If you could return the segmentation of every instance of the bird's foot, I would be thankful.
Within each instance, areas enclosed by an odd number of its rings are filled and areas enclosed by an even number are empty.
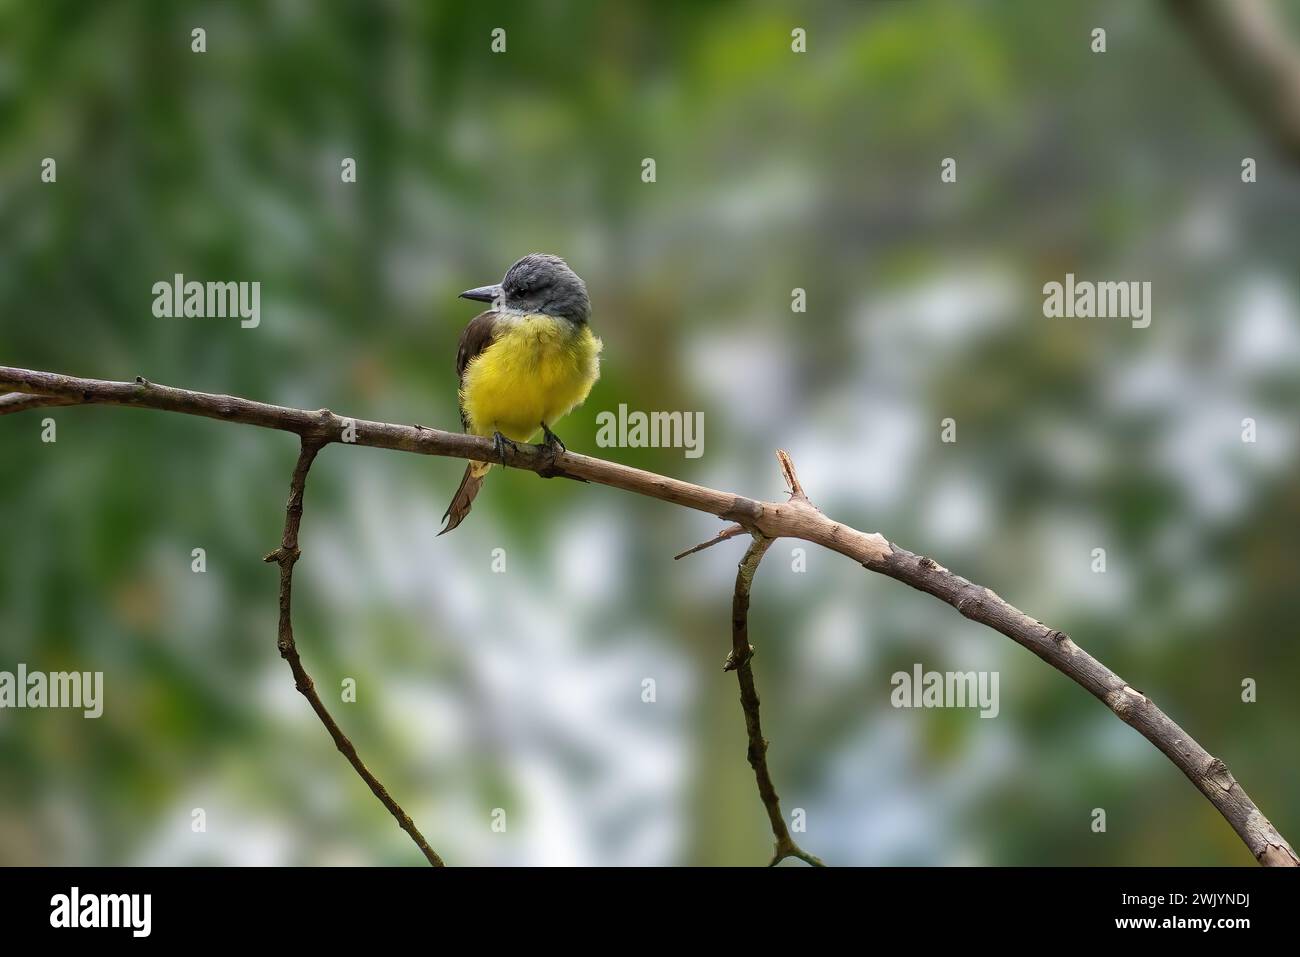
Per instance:
[[[507,449],[512,453],[519,453],[518,445],[512,440],[503,435],[500,431],[494,431],[493,436],[493,447],[502,465],[506,465]]]
[[[544,440],[542,446],[552,451],[567,452],[567,448],[563,442],[549,427],[545,422],[540,423],[544,436]]]
[[[555,465],[560,454],[567,452],[567,448],[559,437],[544,423],[540,423],[544,436],[544,440],[538,447],[549,464],[544,468],[537,471],[542,478],[554,478],[562,473]]]

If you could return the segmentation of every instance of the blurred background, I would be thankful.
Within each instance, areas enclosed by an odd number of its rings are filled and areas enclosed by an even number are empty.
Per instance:
[[[0,4],[0,363],[100,378],[134,378],[380,420],[456,428],[454,349],[474,305],[455,299],[533,249],[563,254],[589,284],[605,361],[597,389],[557,430],[570,448],[760,498],[782,495],[774,449],[789,448],[812,499],[834,517],[931,556],[1069,635],[1160,705],[1230,769],[1286,837],[1300,836],[1300,645],[1296,642],[1300,362],[1300,179],[1158,3],[827,3],[82,3]],[[452,865],[766,864],[773,844],[749,767],[735,677],[723,672],[738,541],[674,563],[672,555],[720,530],[712,518],[607,489],[495,471],[462,529],[435,538],[462,462],[334,445],[311,472],[295,593],[297,644],[324,697],[366,761]],[[105,713],[0,710],[0,864],[420,864],[419,854],[332,746],[275,651],[276,571],[260,558],[278,543],[296,441],[276,432],[148,411],[86,406],[0,418],[0,669],[104,671]],[[779,541],[758,572],[750,628],[770,761],[785,812],[806,811],[803,846],[832,864],[1251,864],[1249,851],[1178,770],[1087,693],[1019,647],[929,598],[815,547]],[[1044,319],[1041,286],[1065,276],[1153,283],[1153,321]],[[152,284],[185,278],[261,282],[261,322],[154,318]],[[890,708],[892,672],[997,670],[1001,713]],[[668,449],[597,448],[596,414],[629,408],[704,412],[704,456]],[[1244,156],[1258,159],[1259,183],[1241,183]],[[957,184],[939,182],[944,157],[957,159]],[[57,183],[40,182],[42,158],[57,159]],[[1106,54],[1089,50],[1095,26],[1108,29]],[[357,183],[340,182],[342,158],[356,159]],[[57,421],[57,443],[39,441],[45,415]],[[1241,702],[1242,679],[1258,681],[1258,703]],[[206,29],[207,53],[191,53],[192,28]],[[791,52],[793,28],[807,30],[807,53]],[[1257,421],[1258,442],[1242,443],[1243,418]]]

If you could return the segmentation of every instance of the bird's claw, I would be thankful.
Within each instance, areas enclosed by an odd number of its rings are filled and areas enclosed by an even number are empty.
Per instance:
[[[502,465],[506,465],[507,449],[512,453],[516,453],[519,451],[516,443],[512,440],[503,435],[500,431],[493,432],[493,447]]]
[[[538,447],[549,463],[545,468],[538,470],[538,474],[544,478],[552,478],[563,473],[555,466],[559,455],[568,451],[562,440],[544,423],[540,423],[544,436],[544,440]]]
[[[557,451],[561,453],[567,452],[567,448],[563,442],[549,427],[545,422],[540,423],[544,436],[543,447],[553,452]]]

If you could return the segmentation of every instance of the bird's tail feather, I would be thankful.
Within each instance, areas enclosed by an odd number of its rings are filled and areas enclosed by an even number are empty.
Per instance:
[[[461,482],[443,518],[446,524],[438,534],[444,534],[456,528],[470,512],[474,500],[490,467],[490,463],[469,462]]]

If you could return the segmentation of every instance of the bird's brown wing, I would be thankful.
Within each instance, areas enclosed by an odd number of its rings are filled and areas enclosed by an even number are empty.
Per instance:
[[[464,373],[470,362],[487,348],[495,338],[497,313],[491,309],[474,317],[468,324],[460,337],[456,359],[456,368],[458,379],[458,387],[463,387]],[[469,424],[463,405],[459,409],[464,431],[469,431]]]

